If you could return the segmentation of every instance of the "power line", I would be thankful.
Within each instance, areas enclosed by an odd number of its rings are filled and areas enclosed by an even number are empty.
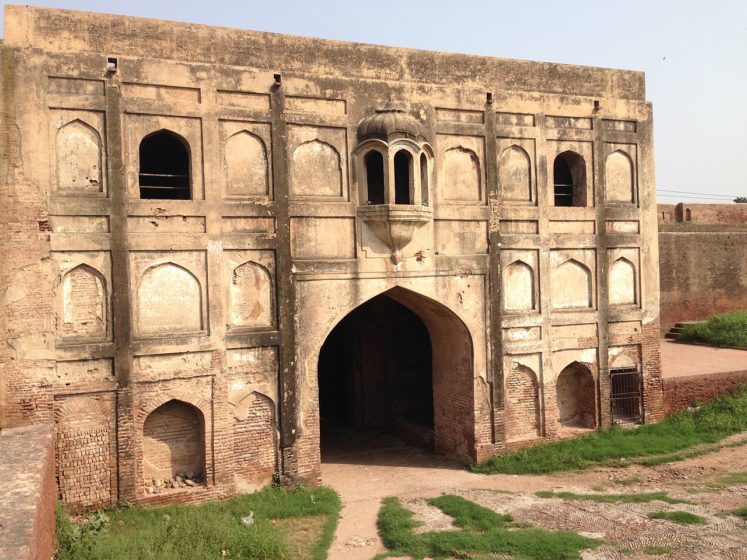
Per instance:
[[[673,193],[691,195],[700,195],[714,197],[733,198],[737,195],[732,195],[709,193],[704,193],[688,191],[684,191],[665,189],[657,189],[656,192],[667,193]]]
[[[705,196],[690,196],[676,195],[658,194],[656,198],[667,198],[682,199],[707,200],[711,200],[719,202],[726,203],[730,202],[730,200],[721,198],[717,198]]]

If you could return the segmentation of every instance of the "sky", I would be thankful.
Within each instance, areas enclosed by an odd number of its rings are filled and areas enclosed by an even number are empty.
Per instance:
[[[367,2],[352,0],[213,0],[206,2],[139,0],[99,2],[91,0],[25,1],[26,4],[173,20],[288,34],[499,57],[639,70],[646,72],[647,97],[654,107],[655,154],[657,199],[662,203],[683,201],[728,202],[736,196],[747,196],[747,174],[742,166],[747,160],[747,0],[484,0],[379,0]]]

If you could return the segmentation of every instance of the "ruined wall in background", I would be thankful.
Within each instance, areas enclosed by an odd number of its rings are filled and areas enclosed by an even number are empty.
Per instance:
[[[675,322],[705,319],[716,313],[738,310],[747,310],[747,231],[717,232],[699,231],[681,231],[676,225],[671,228],[679,231],[660,231],[659,236],[660,257],[661,325],[662,334],[670,329]]]

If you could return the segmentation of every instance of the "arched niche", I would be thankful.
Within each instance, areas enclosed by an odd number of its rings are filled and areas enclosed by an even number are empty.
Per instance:
[[[243,490],[255,489],[271,482],[274,474],[277,470],[277,446],[275,405],[269,397],[259,392],[251,392],[233,406],[232,443],[234,477],[239,488]]]
[[[342,191],[342,182],[340,154],[333,146],[316,139],[299,144],[294,150],[291,159],[291,181],[293,193],[297,195],[310,196],[339,197]]]
[[[612,305],[627,305],[637,303],[637,292],[636,269],[634,264],[624,257],[620,257],[611,264],[609,276],[609,303]]]
[[[507,375],[505,383],[506,423],[506,436],[509,441],[516,441],[533,439],[541,435],[540,419],[539,388],[536,373],[528,367],[520,364],[515,364],[511,371]]]
[[[516,261],[507,266],[504,275],[504,306],[507,311],[524,311],[533,310],[535,306],[534,295],[534,274],[531,266],[522,261]]]
[[[191,187],[191,160],[189,144],[185,138],[172,131],[164,129],[148,135],[141,142],[139,148],[139,191],[141,199],[180,200],[188,200],[192,198]]]
[[[229,319],[228,323],[230,327],[268,327],[274,325],[274,316],[272,294],[272,280],[268,270],[256,262],[248,261],[235,268],[232,273],[229,288]]]
[[[202,299],[200,281],[187,270],[173,263],[164,263],[148,269],[142,276],[138,290],[138,312],[137,331],[142,335],[160,335],[183,332],[187,333],[201,331],[203,327],[202,314]]]
[[[476,201],[481,199],[481,174],[479,158],[475,152],[462,146],[458,146],[448,149],[443,155],[442,172],[439,178],[439,182],[445,199],[463,201]]]
[[[556,399],[558,410],[558,418],[561,426],[572,428],[585,428],[592,429],[596,427],[595,382],[590,370],[584,365],[574,362],[563,369],[556,380]]]
[[[592,289],[591,272],[588,267],[574,259],[568,259],[553,270],[551,278],[551,296],[553,307],[557,309],[574,308],[587,308],[592,307]]]
[[[269,195],[268,162],[265,144],[261,138],[247,131],[243,130],[233,135],[226,141],[224,149],[224,161],[226,181],[226,194],[230,196],[265,196]]]
[[[610,202],[624,202],[631,203],[635,201],[634,190],[634,167],[631,158],[624,152],[620,150],[616,150],[607,156],[605,164],[605,179],[606,199]]]
[[[66,338],[100,339],[107,336],[107,297],[106,282],[100,273],[88,265],[81,264],[65,273],[61,280],[60,293],[62,301],[61,320],[61,337]]]
[[[57,132],[56,145],[57,190],[64,192],[95,193],[103,192],[102,169],[102,146],[101,137],[98,131],[83,121],[76,119],[62,126]]]
[[[586,166],[584,158],[578,153],[571,151],[566,151],[561,153],[554,159],[553,166],[554,206],[569,207],[582,207],[587,206]]]
[[[148,415],[143,425],[143,470],[144,486],[152,485],[152,479],[163,480],[174,479],[177,475],[192,474],[191,479],[204,482],[205,444],[205,425],[203,413],[195,407],[180,400],[170,400],[157,408]]]
[[[504,200],[513,201],[532,202],[532,183],[531,164],[530,157],[524,149],[518,146],[514,145],[504,150],[500,157],[499,170],[499,179]]]

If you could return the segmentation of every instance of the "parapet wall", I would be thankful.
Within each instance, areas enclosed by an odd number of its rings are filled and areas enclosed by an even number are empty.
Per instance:
[[[55,530],[55,473],[53,431],[50,426],[39,425],[21,428],[0,430],[0,558],[18,560],[49,560],[53,553]]]

